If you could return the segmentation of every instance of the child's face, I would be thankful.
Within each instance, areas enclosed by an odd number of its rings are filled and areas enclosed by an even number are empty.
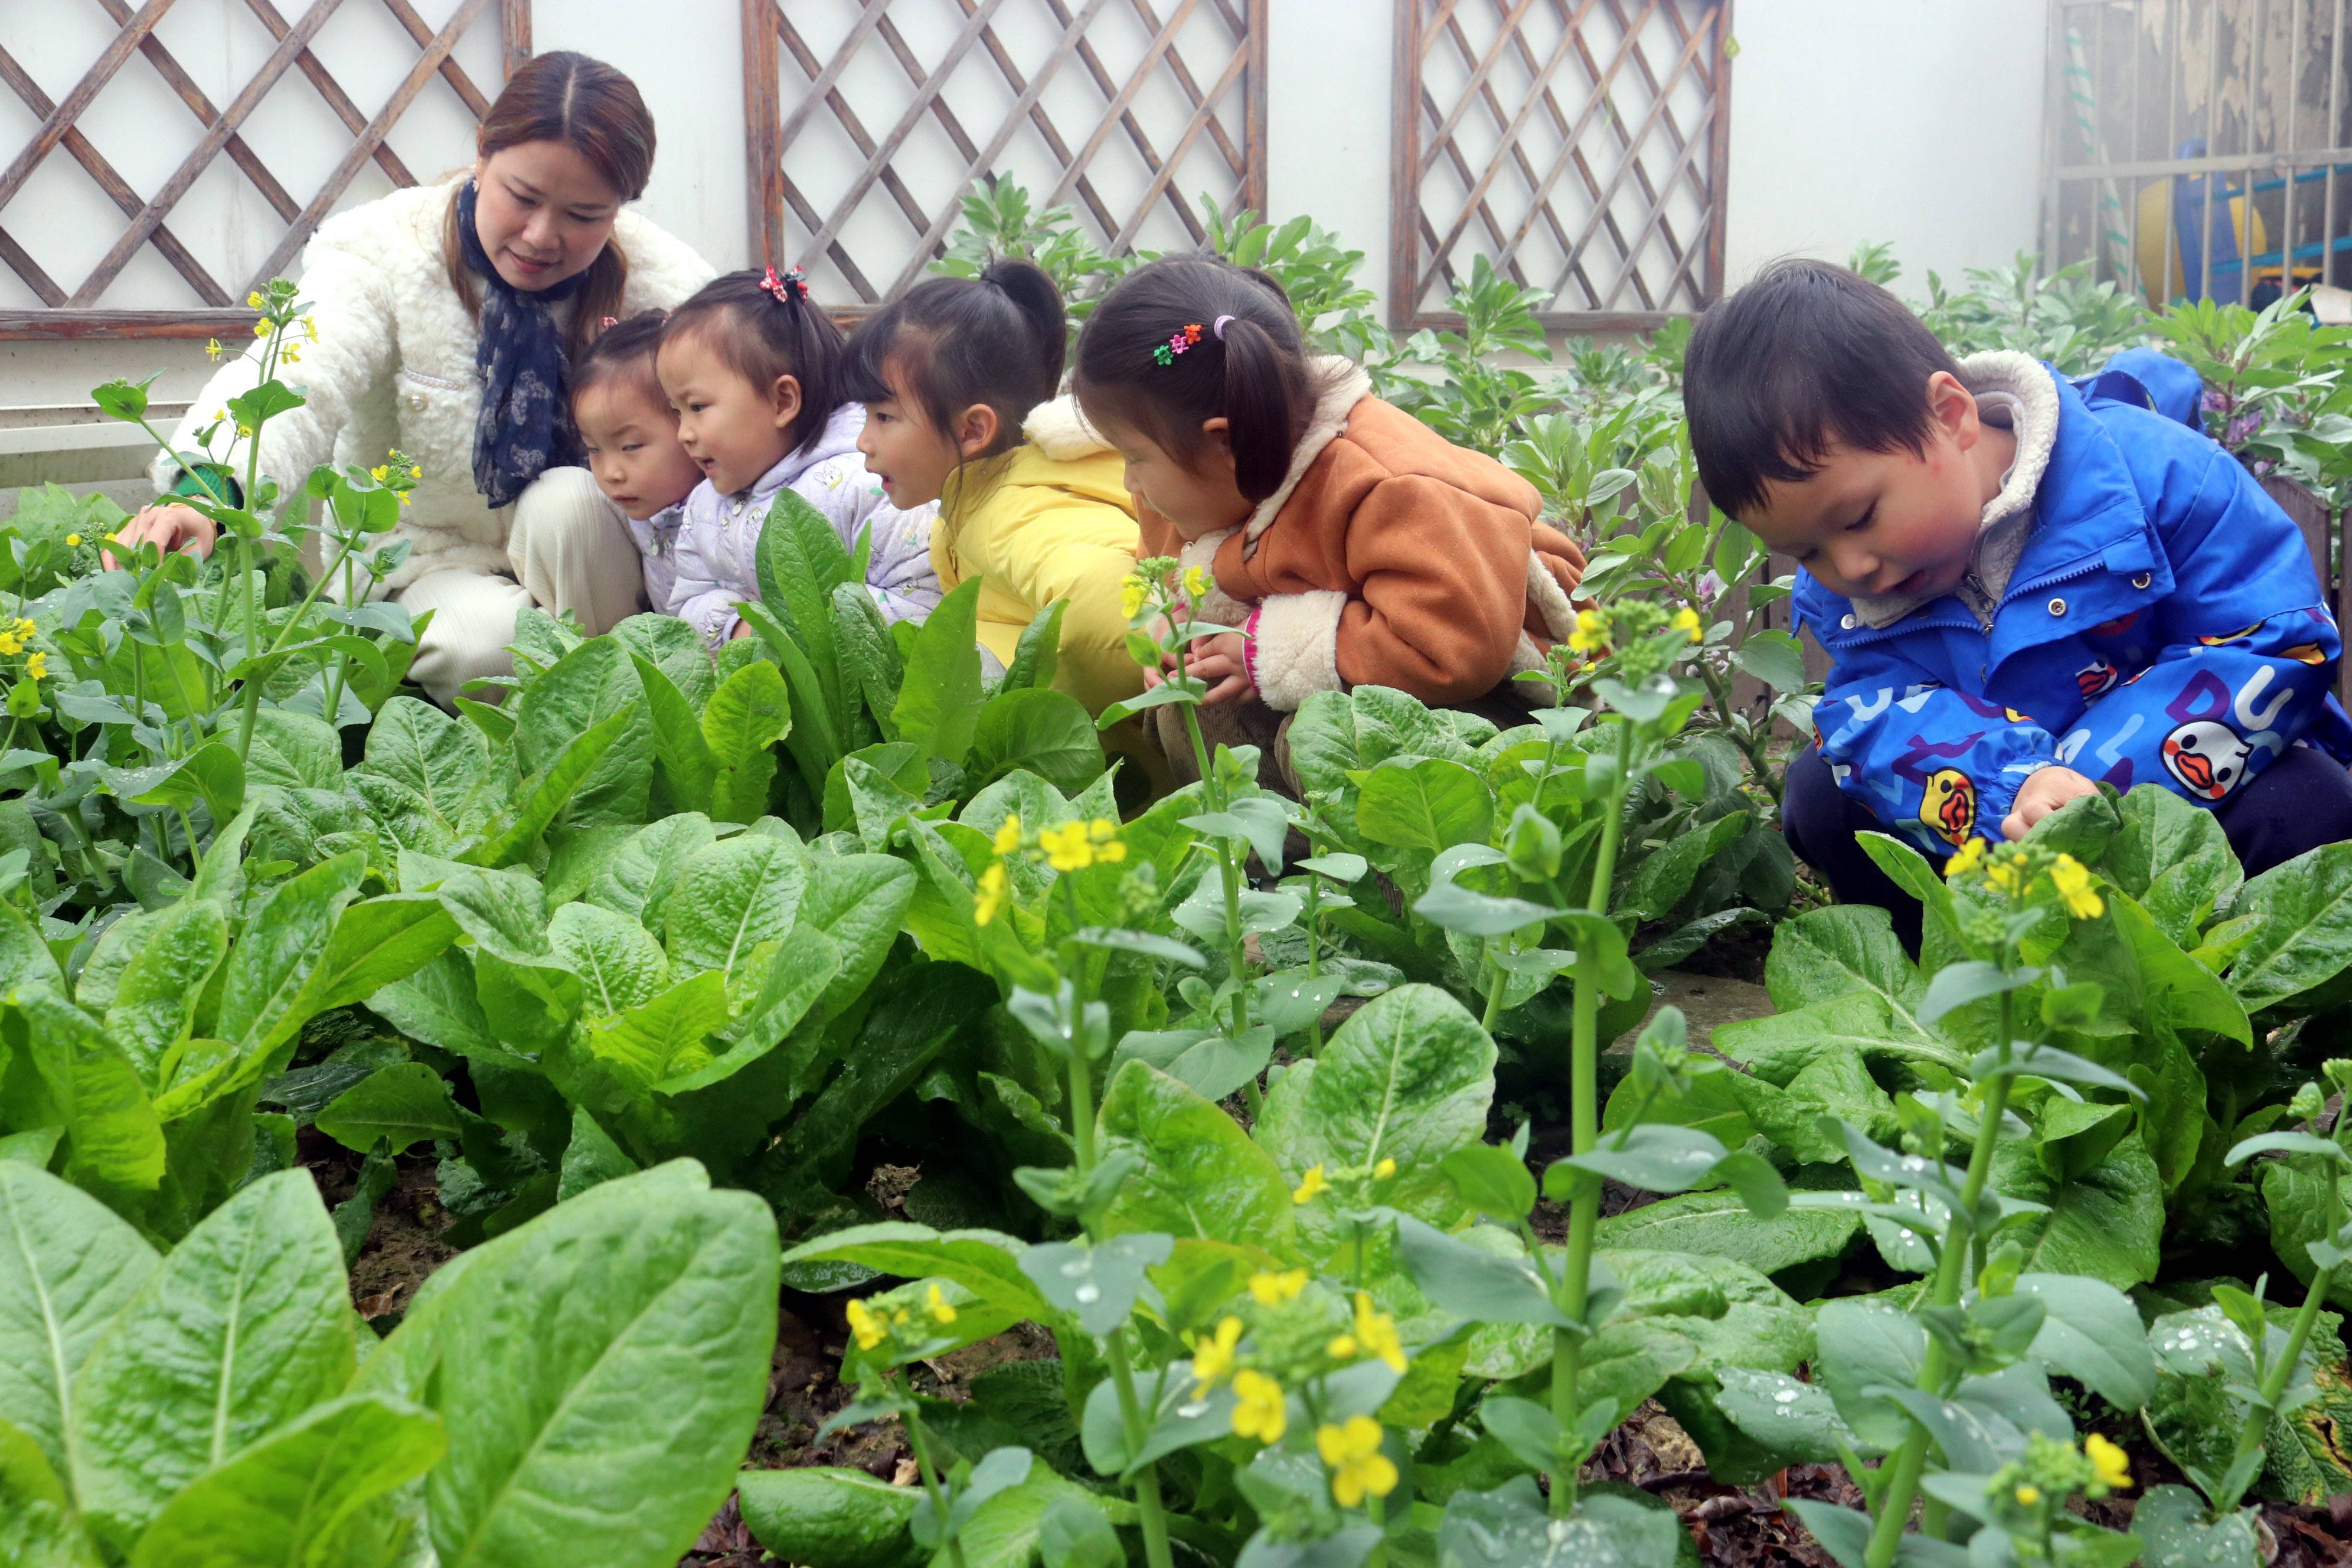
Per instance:
[[[993,409],[975,405],[955,426],[961,441],[941,432],[919,402],[906,393],[896,366],[885,363],[881,377],[895,395],[866,405],[867,417],[856,445],[870,473],[882,487],[889,504],[903,510],[940,500],[948,479],[961,460],[978,456],[992,443],[997,423]]]
[[[748,489],[789,452],[786,432],[802,408],[801,389],[796,377],[783,374],[767,387],[757,386],[730,366],[697,331],[662,341],[656,361],[658,377],[677,419],[677,436],[704,477],[723,495]]]
[[[1949,374],[1938,372],[1928,385],[1932,421],[1924,453],[1865,451],[1832,439],[1816,472],[1799,481],[1769,483],[1763,503],[1739,519],[1776,552],[1792,555],[1828,588],[1845,596],[1897,595],[1928,598],[1957,589],[1969,569],[1985,503],[1997,492],[2006,458],[1987,441],[1972,398]]]
[[[601,489],[631,519],[641,521],[684,500],[702,476],[701,469],[678,439],[677,423],[668,407],[626,377],[608,376],[588,386],[574,401],[574,416],[586,449],[588,465]]]
[[[1249,515],[1253,505],[1235,485],[1234,460],[1227,436],[1228,420],[1218,416],[1203,423],[1204,444],[1190,466],[1141,430],[1115,417],[1097,416],[1089,409],[1087,416],[1125,461],[1123,482],[1129,493],[1165,519],[1188,541],[1238,525]]]

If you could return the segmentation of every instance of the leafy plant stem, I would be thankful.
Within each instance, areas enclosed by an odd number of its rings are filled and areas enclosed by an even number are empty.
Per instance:
[[[2315,1326],[2316,1321],[2333,1285],[2336,1270],[2332,1268],[2316,1272],[2290,1327],[2287,1344],[2264,1376],[2258,1401],[2249,1409],[2239,1432],[2231,1477],[2241,1477],[2231,1496],[2215,1499],[2214,1518],[2225,1517],[2235,1509],[2252,1478],[2244,1461],[2263,1447],[2270,1420]]]
[[[1151,1568],[1173,1568],[1167,1526],[1155,1464],[1145,1464],[1136,1474],[1135,1486],[1148,1565]],[[1116,1331],[1104,1340],[1106,1357],[1118,1399],[1129,1452],[1141,1449],[1148,1429],[1132,1385],[1129,1359],[1122,1331]]]
[[[1589,1153],[1598,1142],[1599,1101],[1597,1081],[1598,960],[1580,952],[1573,991],[1571,1091],[1572,1145],[1575,1154]],[[1617,767],[1605,807],[1588,900],[1590,913],[1605,918],[1622,824],[1624,796],[1629,784],[1634,745],[1633,725],[1621,720],[1618,726]],[[1587,1310],[1591,1258],[1599,1215],[1600,1182],[1583,1183],[1572,1202],[1559,1304],[1564,1314],[1580,1324]],[[1580,1337],[1568,1329],[1555,1329],[1552,1412],[1564,1428],[1572,1426],[1578,1413],[1577,1385],[1580,1368]],[[1577,1483],[1574,1466],[1563,1464],[1551,1474],[1550,1506],[1554,1518],[1565,1518],[1574,1510]]]
[[[1693,663],[1709,695],[1709,704],[1717,716],[1719,729],[1738,747],[1749,765],[1751,778],[1765,787],[1777,806],[1781,799],[1782,783],[1780,772],[1772,766],[1763,737],[1752,725],[1740,721],[1735,710],[1727,683],[1703,656]]]
[[[1971,1217],[1986,1185],[2012,1078],[2005,1073],[1995,1076],[1983,1099],[1977,1134],[1960,1194],[1961,1206],[1949,1218],[1929,1297],[1933,1306],[1950,1308],[1958,1303],[1963,1267],[1973,1243]],[[1875,1520],[1865,1559],[1867,1568],[1889,1568],[1895,1557],[1923,1468],[1930,1437],[1927,1428],[1915,1421],[1892,1463],[1894,1467]],[[1916,1387],[1939,1396],[1950,1370],[1942,1341],[1929,1338]],[[2012,993],[2006,990],[2000,994],[2000,1055],[2005,1062],[2013,1036]]]
[[[937,1519],[945,1534],[950,1502],[940,1482],[938,1468],[932,1458],[925,1429],[919,1414],[910,1408],[906,1415],[906,1427],[918,1460],[919,1469]],[[948,1552],[954,1568],[965,1568],[965,1561],[959,1536],[947,1532]]]

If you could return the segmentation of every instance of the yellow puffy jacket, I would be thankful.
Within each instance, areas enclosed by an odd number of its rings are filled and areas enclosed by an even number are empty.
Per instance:
[[[1095,712],[1141,689],[1141,672],[1123,647],[1128,623],[1120,608],[1122,580],[1134,571],[1139,538],[1133,502],[1122,485],[1122,461],[1078,416],[1073,399],[1065,397],[1037,407],[1024,426],[1025,444],[998,457],[971,464],[950,479],[931,537],[930,558],[943,593],[975,576],[982,584],[978,604],[978,641],[1009,666],[1021,635],[1035,615],[1055,601],[1066,601],[1055,684]]]

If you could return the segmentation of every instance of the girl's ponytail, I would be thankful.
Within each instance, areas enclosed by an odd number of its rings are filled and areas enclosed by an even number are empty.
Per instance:
[[[981,274],[981,281],[1003,292],[1025,321],[1033,337],[1033,359],[1045,384],[1058,388],[1066,363],[1067,349],[1067,328],[1064,303],[1049,275],[1032,262],[1018,258],[1003,258],[990,264]]]
[[[1088,319],[1078,341],[1073,387],[1087,412],[1138,428],[1180,461],[1192,465],[1207,440],[1202,427],[1210,418],[1225,418],[1236,487],[1254,504],[1274,494],[1287,478],[1292,454],[1312,419],[1318,386],[1297,321],[1280,286],[1265,274],[1211,258],[1171,258],[1147,264],[1110,289]]]
[[[914,403],[939,434],[953,438],[956,416],[973,405],[987,405],[997,415],[998,435],[986,456],[1020,445],[1023,425],[1033,409],[1058,394],[1066,350],[1066,325],[1061,297],[1048,275],[1031,262],[1008,258],[993,262],[977,278],[930,278],[870,317],[849,341],[846,396],[870,403],[898,397]]]
[[[1311,416],[1311,395],[1304,376],[1288,374],[1298,359],[1295,349],[1286,362],[1281,346],[1266,330],[1245,317],[1226,320],[1222,337],[1223,354],[1223,395],[1236,488],[1254,503],[1276,492],[1286,476],[1292,449]]]

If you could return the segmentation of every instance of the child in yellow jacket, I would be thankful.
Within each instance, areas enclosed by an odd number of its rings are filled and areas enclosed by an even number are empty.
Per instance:
[[[904,510],[940,500],[929,552],[943,593],[977,577],[979,642],[999,665],[1010,664],[1024,629],[1050,604],[1065,602],[1055,684],[1096,712],[1141,689],[1141,672],[1126,650],[1120,584],[1135,567],[1138,533],[1134,505],[1121,481],[1122,461],[1082,420],[1070,398],[1056,398],[1067,347],[1063,302],[1049,278],[1031,263],[1008,259],[993,264],[977,279],[930,279],[872,317],[850,342],[852,395],[866,403],[868,416],[857,447],[892,506]]]

